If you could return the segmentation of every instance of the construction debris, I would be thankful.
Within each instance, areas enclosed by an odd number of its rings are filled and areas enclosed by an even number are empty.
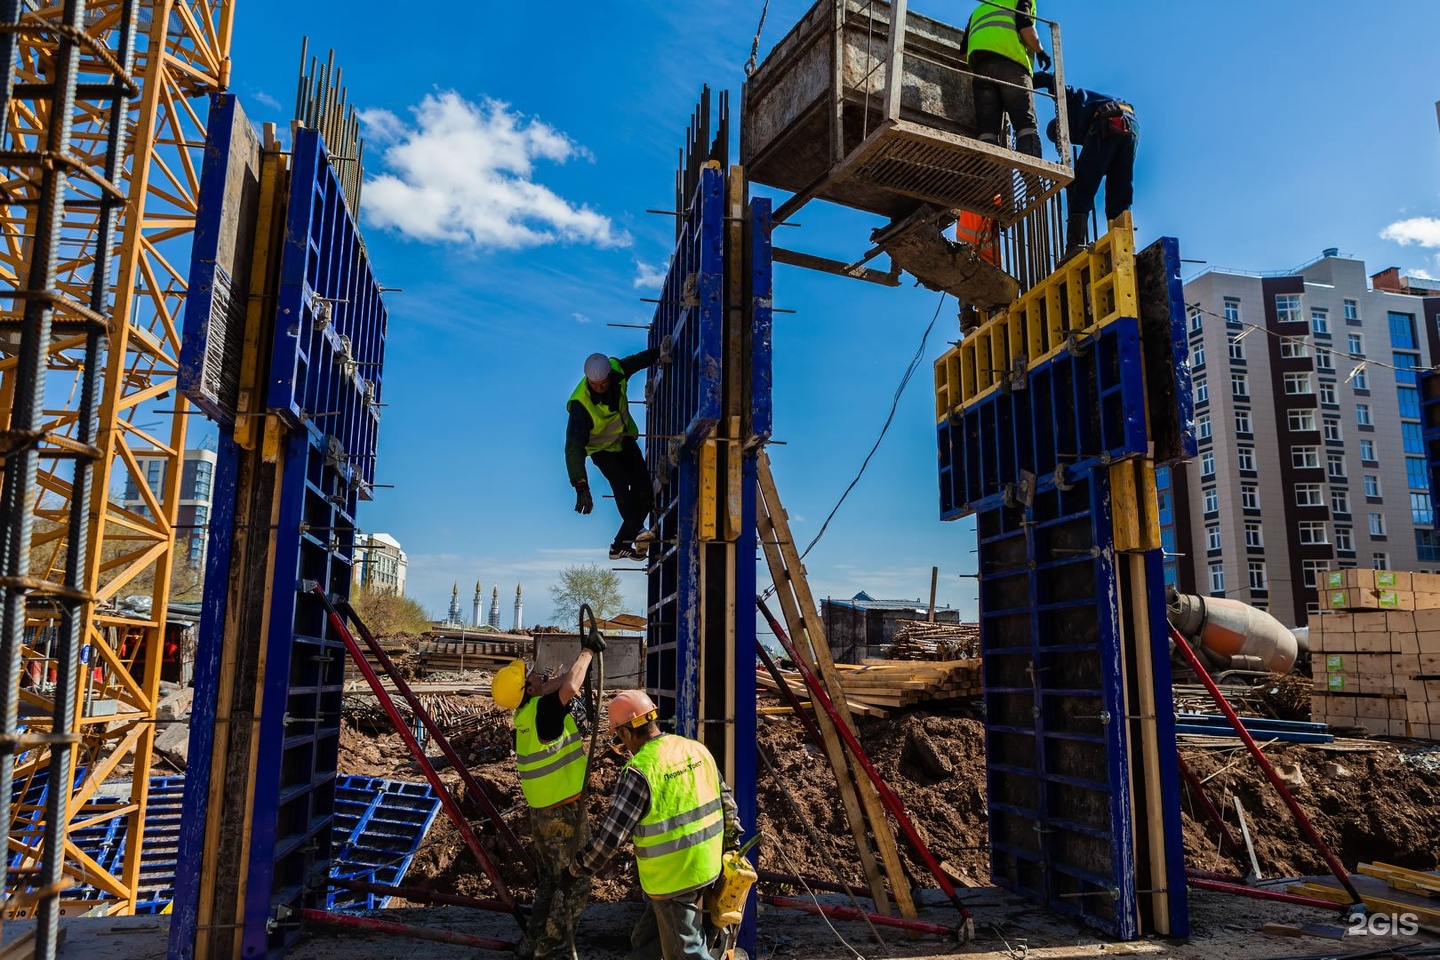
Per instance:
[[[979,659],[925,663],[910,661],[870,660],[859,666],[840,664],[835,665],[846,700],[852,712],[871,717],[886,717],[890,711],[920,704],[978,696],[981,692]],[[804,700],[810,697],[799,671],[782,671],[781,675],[793,692]],[[763,672],[757,672],[757,683],[771,691],[778,689],[773,679]]]

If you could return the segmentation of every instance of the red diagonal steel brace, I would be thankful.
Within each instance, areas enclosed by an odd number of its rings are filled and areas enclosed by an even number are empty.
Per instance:
[[[1294,817],[1301,831],[1326,861],[1328,868],[1352,898],[1355,904],[1363,904],[1363,899],[1355,887],[1343,865],[1315,829],[1238,716],[1182,634],[1171,625],[1170,634],[1173,642],[1253,757]]]
[[[516,949],[514,945],[498,939],[450,931],[419,927],[396,922],[342,913],[333,913],[317,909],[303,908],[296,911],[296,915],[308,922],[337,927],[363,933],[376,933],[394,935],[429,941],[469,946],[487,950],[510,952]]]
[[[482,787],[473,777],[440,728],[399,673],[391,659],[365,625],[348,601],[342,599],[337,606],[355,624],[362,638],[393,684],[425,728],[465,785],[468,796],[473,797],[493,823],[497,834],[512,851],[517,859],[533,872],[535,868],[529,853],[523,848],[518,838],[504,820],[500,811]]]
[[[1258,887],[1251,887],[1239,882],[1228,882],[1212,879],[1187,869],[1187,885],[1194,888],[1286,903],[1313,907],[1331,912],[1337,912],[1338,905],[1330,901],[1298,894]]]
[[[907,842],[934,878],[941,889],[966,921],[972,921],[971,914],[960,898],[955,888],[919,835],[899,798],[875,769],[857,738],[840,716],[827,692],[797,653],[792,641],[761,598],[757,598],[757,606],[786,651],[799,670],[811,693],[812,703],[826,712],[852,755],[874,785],[885,808],[896,820]]]
[[[524,931],[527,921],[510,891],[467,820],[454,797],[441,779],[401,715],[391,697],[370,665],[333,604],[317,583],[312,589],[325,605],[330,623],[343,640],[350,655],[441,802],[443,808],[496,890],[497,897],[511,912]]]
[[[413,903],[433,903],[443,905],[458,906],[494,912],[510,912],[509,908],[497,900],[485,900],[413,888],[398,887],[367,882],[355,879],[331,877],[328,881],[329,886],[359,893],[387,897],[398,897]]]
[[[1220,830],[1224,842],[1230,845],[1232,853],[1241,849],[1219,811],[1203,789],[1203,784],[1177,750],[1177,759],[1180,772],[1198,801],[1209,818]]]
[[[780,909],[786,909],[854,921],[867,920],[873,924],[887,926],[945,937],[954,938],[963,942],[963,930],[932,923],[864,912],[845,905],[820,905],[814,902],[797,898],[763,895],[759,897],[761,902]]]

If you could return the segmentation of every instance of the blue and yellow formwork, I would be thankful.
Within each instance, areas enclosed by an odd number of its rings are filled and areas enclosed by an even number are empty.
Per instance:
[[[1188,930],[1161,550],[1154,466],[1194,454],[1188,414],[1176,400],[1189,394],[1177,243],[1165,239],[1137,257],[1128,214],[1087,254],[1075,258],[936,361],[941,518],[975,516],[977,525],[992,877],[998,883],[1125,940],[1153,933],[1184,937]]]

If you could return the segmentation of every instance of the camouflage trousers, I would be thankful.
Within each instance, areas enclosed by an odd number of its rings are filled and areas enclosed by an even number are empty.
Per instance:
[[[524,960],[571,960],[575,957],[574,940],[575,929],[589,899],[591,879],[576,880],[568,890],[559,889],[559,877],[573,858],[589,842],[590,830],[584,803],[574,802],[560,807],[531,811],[532,834],[539,878],[536,896],[525,934],[516,952]]]

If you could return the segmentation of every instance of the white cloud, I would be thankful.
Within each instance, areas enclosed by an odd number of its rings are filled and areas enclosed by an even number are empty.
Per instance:
[[[577,323],[584,324],[588,324],[592,322],[590,317],[580,312],[572,313],[572,317]]]
[[[1384,228],[1380,234],[1382,238],[1403,245],[1418,245],[1424,247],[1440,247],[1440,218],[1426,217],[1416,217],[1395,222]]]
[[[1433,281],[1440,279],[1423,268],[1412,268],[1405,271],[1406,275],[1414,279],[1428,281]]]
[[[387,171],[367,181],[364,194],[366,215],[376,224],[417,240],[470,245],[482,249],[521,249],[559,242],[611,247],[630,245],[630,236],[588,205],[572,203],[534,180],[537,160],[564,163],[574,158],[589,159],[591,154],[560,131],[510,109],[509,104],[489,99],[473,104],[452,90],[429,95],[412,110],[413,125],[382,109],[361,113],[369,138],[382,146],[381,158]]]
[[[254,98],[258,103],[273,110],[281,110],[281,103],[274,97],[263,91],[259,91],[255,93]]]
[[[635,259],[636,273],[633,284],[635,289],[656,289],[662,285],[668,274],[669,260],[663,265],[657,266]]]

